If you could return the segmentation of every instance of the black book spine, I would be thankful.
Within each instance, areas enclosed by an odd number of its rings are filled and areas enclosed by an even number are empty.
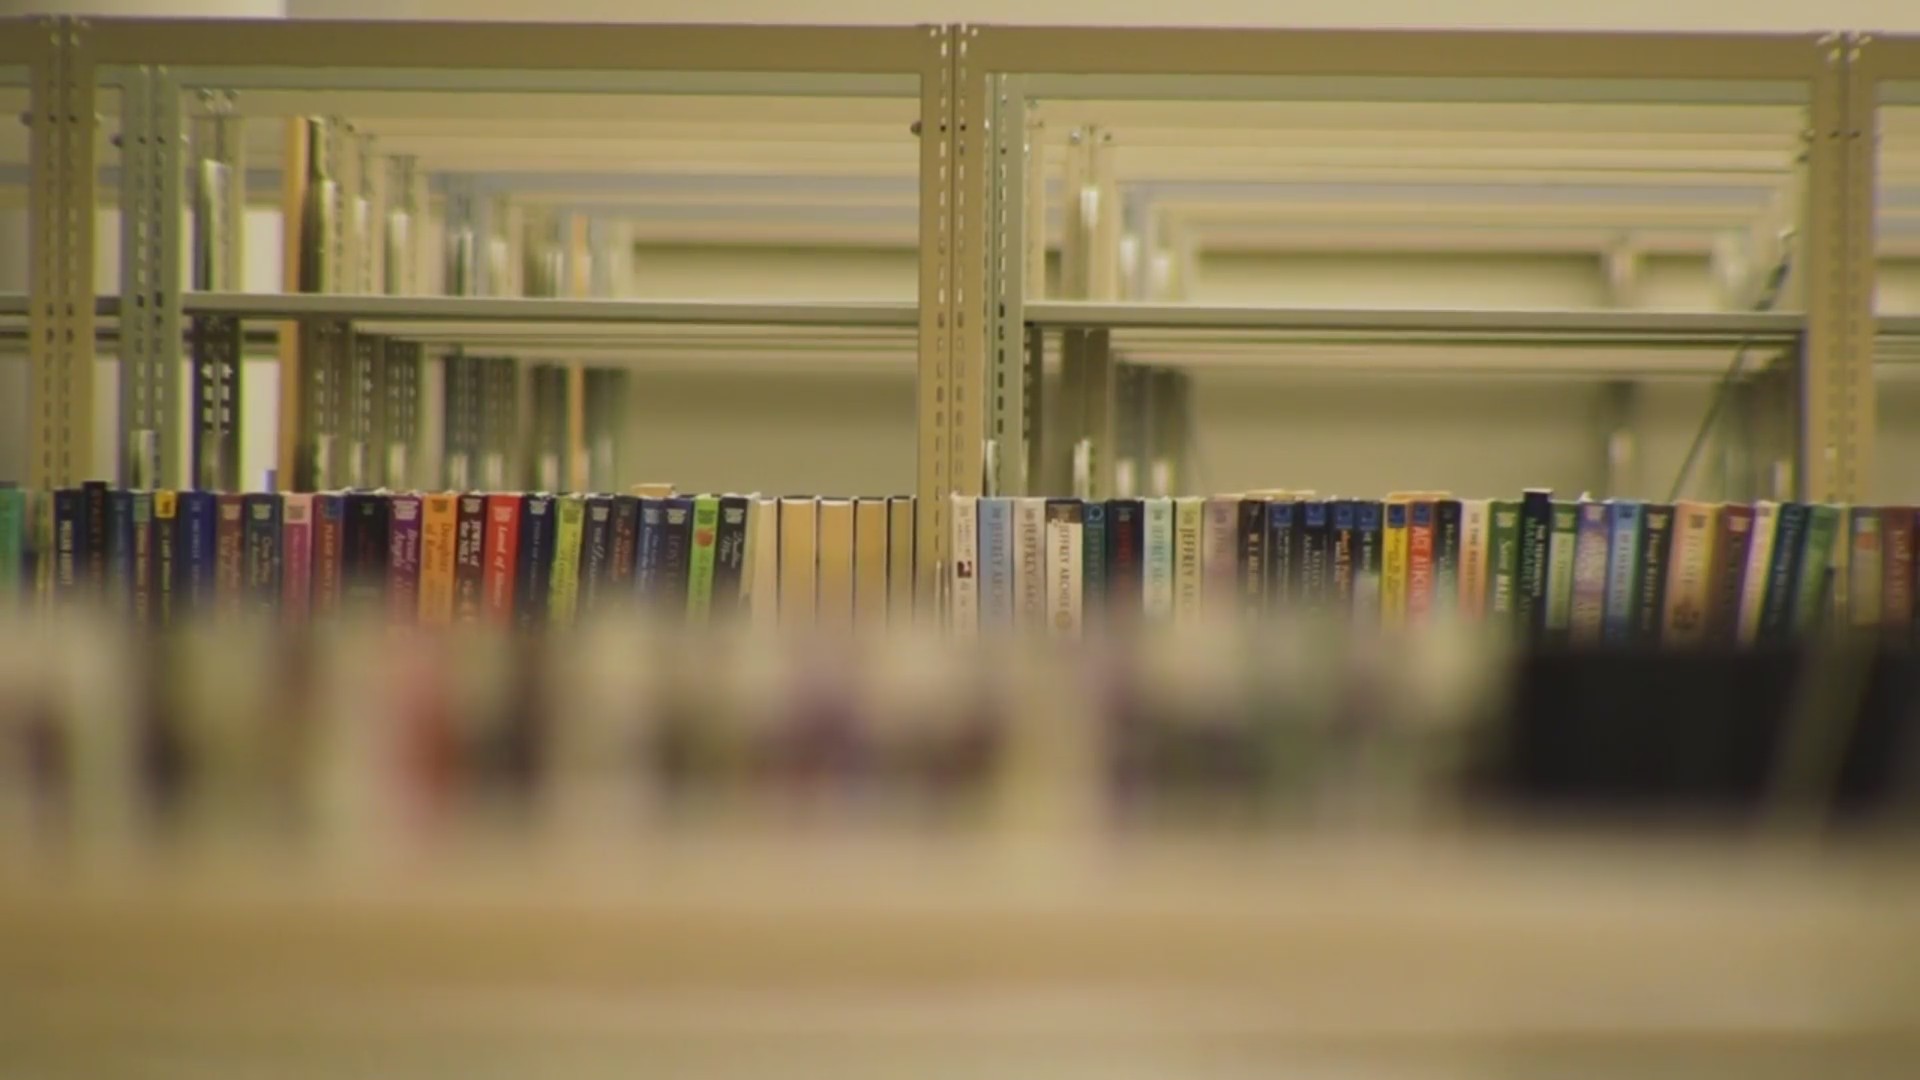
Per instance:
[[[1239,581],[1241,588],[1241,610],[1244,617],[1258,619],[1265,611],[1267,565],[1266,544],[1268,529],[1267,503],[1263,500],[1245,499],[1239,503],[1238,525]]]
[[[1653,645],[1659,642],[1664,618],[1665,599],[1673,533],[1673,506],[1649,503],[1642,507],[1640,545],[1640,567],[1635,580],[1636,594],[1634,640]]]
[[[477,623],[482,619],[484,606],[486,497],[479,494],[465,494],[458,498],[455,541],[455,583],[454,618],[456,623]]]
[[[57,489],[53,494],[53,598],[62,605],[76,603],[82,595],[85,517],[85,495],[82,489]]]
[[[116,611],[127,612],[132,610],[134,575],[134,549],[133,492],[123,489],[111,489],[106,492],[107,531],[106,539],[107,557],[107,593]]]
[[[1357,531],[1357,507],[1351,499],[1332,502],[1330,510],[1330,534],[1328,564],[1329,581],[1327,598],[1337,612],[1348,612],[1353,604],[1355,576],[1358,570],[1359,549]]]
[[[1122,624],[1135,621],[1142,615],[1144,600],[1144,503],[1136,499],[1114,499],[1107,503],[1107,612]]]
[[[244,496],[244,563],[246,604],[249,610],[270,615],[278,610],[281,593],[281,500],[277,494],[252,493]]]
[[[371,610],[384,600],[388,566],[391,507],[386,495],[357,491],[346,496],[346,518],[343,528],[343,602],[362,610]]]
[[[1460,589],[1459,580],[1462,528],[1462,507],[1459,500],[1443,499],[1435,502],[1434,571],[1435,609],[1442,611],[1451,611],[1457,607]]]
[[[1529,636],[1534,640],[1543,640],[1546,632],[1548,601],[1548,568],[1549,546],[1552,527],[1552,501],[1550,491],[1531,489],[1523,494],[1519,526],[1520,540],[1517,581],[1519,593],[1516,612]]]
[[[1318,609],[1327,605],[1331,592],[1331,551],[1332,543],[1331,510],[1328,501],[1307,501],[1301,505],[1300,524],[1301,547],[1299,585],[1295,593],[1297,603],[1308,609]]]
[[[1805,503],[1785,502],[1778,507],[1773,549],[1770,554],[1767,585],[1762,605],[1758,639],[1762,642],[1788,641],[1792,636],[1792,602],[1797,585],[1808,516],[1808,507]]]
[[[663,500],[658,567],[655,593],[665,612],[677,613],[685,611],[691,553],[694,504],[692,499],[676,497]]]
[[[90,599],[98,599],[104,596],[107,587],[110,526],[109,513],[109,487],[104,481],[88,481],[83,484],[82,529],[80,550],[82,587]]]
[[[611,496],[593,496],[586,499],[579,565],[578,600],[580,612],[593,614],[605,598],[610,582],[612,522],[613,503]]]
[[[555,518],[552,495],[528,494],[522,497],[515,604],[515,625],[522,629],[535,629],[546,626],[550,596],[552,552],[554,548]]]
[[[1299,503],[1293,500],[1276,500],[1268,504],[1268,532],[1265,548],[1267,563],[1266,579],[1267,611],[1282,612],[1290,609],[1298,594],[1300,567],[1301,530],[1299,526]]]
[[[728,496],[720,498],[712,591],[712,609],[716,614],[738,610],[740,603],[747,534],[749,499],[739,496]]]

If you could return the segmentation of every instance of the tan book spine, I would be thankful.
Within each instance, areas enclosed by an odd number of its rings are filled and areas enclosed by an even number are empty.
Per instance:
[[[756,498],[751,501],[749,513],[748,566],[748,600],[752,626],[761,631],[774,629],[779,623],[779,580],[780,576],[779,515],[779,501],[772,498]]]
[[[1663,643],[1688,645],[1699,644],[1706,640],[1712,603],[1712,568],[1715,563],[1715,539],[1723,506],[1701,502],[1681,501],[1674,506],[1674,530],[1661,638]]]
[[[889,517],[887,536],[888,550],[888,589],[889,605],[888,622],[890,626],[904,628],[911,625],[915,611],[917,526],[916,521],[916,500],[910,496],[890,497],[887,502]]]
[[[854,624],[855,600],[855,505],[850,499],[820,499],[817,505],[817,579],[816,601],[817,623],[822,629],[844,632],[850,631]]]
[[[856,500],[854,510],[854,587],[855,627],[863,632],[876,632],[886,628],[889,611],[889,508],[886,499],[863,498]]]
[[[452,493],[440,493],[423,496],[422,561],[420,576],[418,619],[422,626],[446,626],[451,624],[455,591],[455,553],[458,516],[458,496]]]
[[[818,566],[818,504],[814,498],[779,498],[777,528],[779,581],[778,585],[779,607],[778,623],[783,628],[811,629],[816,625]]]

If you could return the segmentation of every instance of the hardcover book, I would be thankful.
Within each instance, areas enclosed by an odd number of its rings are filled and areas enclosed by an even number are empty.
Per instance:
[[[1606,607],[1610,533],[1609,509],[1606,503],[1583,499],[1577,506],[1578,520],[1573,563],[1573,593],[1569,638],[1575,646],[1589,646],[1601,642]]]
[[[1016,600],[1015,589],[1015,548],[1013,499],[1005,497],[981,497],[977,503],[978,529],[978,564],[979,626],[984,630],[999,631],[1011,628],[1015,623]]]
[[[1710,575],[1710,605],[1707,637],[1713,643],[1731,645],[1741,640],[1739,633],[1744,576],[1748,561],[1756,511],[1752,505],[1735,503],[1724,506],[1717,522]]]
[[[1254,498],[1240,500],[1238,509],[1239,521],[1238,529],[1240,610],[1243,619],[1257,620],[1264,614],[1267,595],[1267,568],[1268,508],[1265,500]]]
[[[486,495],[486,523],[483,541],[484,578],[483,585],[483,612],[491,625],[506,627],[515,625],[515,597],[518,584],[522,499],[518,494],[501,493]]]
[[[345,497],[337,493],[316,493],[313,505],[314,528],[312,566],[311,607],[315,615],[330,616],[338,613],[342,606],[344,594]]]
[[[283,520],[279,495],[266,493],[251,493],[243,496],[244,518],[244,576],[245,609],[251,614],[269,618],[279,613],[283,590],[281,573]]]
[[[1635,641],[1637,627],[1638,579],[1643,503],[1631,500],[1614,500],[1609,503],[1610,539],[1603,630],[1604,640],[1618,645]]]
[[[311,604],[314,527],[313,516],[315,497],[312,493],[290,493],[282,496],[281,593],[280,601],[283,621],[287,626],[304,626],[311,618]]]
[[[1848,609],[1850,625],[1856,628],[1879,628],[1882,622],[1884,593],[1883,586],[1883,550],[1881,530],[1881,510],[1877,507],[1856,507],[1852,507],[1847,518],[1850,549],[1848,591],[1849,597]]]
[[[1145,564],[1145,538],[1144,504],[1138,499],[1113,499],[1107,505],[1106,613],[1111,621],[1121,626],[1135,625],[1144,609]]]
[[[855,613],[855,514],[853,501],[840,498],[823,498],[817,501],[817,565],[816,622],[821,629],[845,633],[853,629]]]
[[[422,499],[413,493],[388,496],[389,518],[386,597],[389,622],[399,626],[416,625],[419,616],[422,545]]]
[[[585,534],[586,504],[584,496],[576,494],[557,495],[553,500],[554,540],[549,596],[548,620],[550,625],[565,628],[575,624],[579,605],[582,548]]]
[[[1196,497],[1185,497],[1174,500],[1173,556],[1174,560],[1174,621],[1181,626],[1196,626],[1203,617],[1203,593],[1202,544],[1205,510],[1204,500]]]
[[[1674,528],[1662,636],[1662,640],[1669,644],[1688,646],[1701,644],[1707,637],[1712,598],[1713,546],[1718,528],[1719,506],[1695,501],[1682,501],[1674,506]]]
[[[1789,615],[1791,631],[1803,634],[1816,630],[1827,621],[1834,556],[1839,537],[1840,508],[1831,504],[1813,504],[1807,507],[1802,550],[1796,570],[1794,592]]]
[[[812,497],[784,497],[779,500],[778,535],[779,565],[779,622],[782,628],[812,630],[816,626],[818,566],[818,504]],[[955,508],[956,542],[960,515]],[[969,506],[969,528],[974,527],[973,515]]]
[[[1381,624],[1390,629],[1402,628],[1407,622],[1411,547],[1409,533],[1411,514],[1411,501],[1403,497],[1389,498],[1384,504],[1381,589]]]
[[[951,498],[951,564],[948,569],[949,583],[949,618],[952,631],[963,639],[975,636],[979,631],[979,584],[977,571],[979,532],[977,497],[954,494]]]
[[[1525,609],[1519,583],[1519,560],[1521,545],[1521,503],[1510,500],[1494,500],[1489,503],[1488,584],[1487,614],[1494,622],[1516,628],[1523,626]]]
[[[1150,624],[1161,625],[1172,622],[1174,601],[1173,528],[1174,509],[1170,498],[1160,497],[1143,500],[1143,576],[1142,609],[1145,620]]]
[[[719,498],[714,560],[714,573],[711,605],[714,612],[721,618],[732,619],[740,614],[745,598],[750,501],[746,496],[730,495]]]
[[[854,625],[863,632],[882,631],[888,624],[889,600],[888,504],[886,498],[864,497],[854,501]]]
[[[1546,489],[1526,489],[1520,502],[1516,616],[1529,635],[1537,640],[1544,638],[1548,623],[1549,565],[1550,538],[1553,526],[1551,491]]]
[[[238,493],[220,493],[215,496],[216,519],[214,559],[214,609],[223,617],[237,616],[242,610],[246,589],[246,517],[245,496]]]
[[[1758,641],[1769,642],[1788,640],[1792,635],[1794,601],[1796,597],[1801,560],[1806,552],[1805,541],[1809,517],[1809,505],[1797,502],[1783,502],[1778,507],[1774,529],[1774,540],[1767,571],[1766,593],[1762,603]]]
[[[543,493],[529,493],[521,496],[518,547],[513,598],[513,625],[522,630],[535,630],[547,626],[551,597],[552,562],[556,531],[554,497]]]
[[[1640,551],[1641,565],[1638,580],[1635,610],[1636,641],[1655,645],[1661,641],[1673,535],[1674,508],[1670,505],[1649,503],[1643,506]]]
[[[1074,499],[1048,500],[1045,505],[1045,571],[1047,578],[1047,621],[1050,633],[1055,637],[1070,638],[1079,636],[1082,626],[1082,561],[1085,548],[1082,502]]]
[[[454,569],[453,620],[463,625],[481,622],[485,609],[485,584],[486,576],[485,543],[487,524],[487,497],[479,494],[462,494],[457,497],[457,511],[454,550]]]
[[[1737,642],[1748,646],[1760,640],[1763,614],[1768,594],[1780,507],[1779,503],[1763,500],[1753,503],[1746,561],[1742,571],[1737,625]]]
[[[1570,501],[1555,501],[1551,503],[1552,512],[1548,559],[1546,642],[1562,645],[1568,641],[1571,624],[1575,561],[1579,524],[1578,504]]]

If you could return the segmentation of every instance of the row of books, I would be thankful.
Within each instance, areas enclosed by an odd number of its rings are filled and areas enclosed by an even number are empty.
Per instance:
[[[136,625],[167,628],[196,616],[268,615],[291,624],[344,609],[384,611],[392,623],[434,626],[480,622],[524,628],[558,625],[639,605],[657,617],[683,611],[691,623],[738,615],[766,625],[824,625],[876,629],[911,616],[913,591],[914,501],[911,497],[843,498],[677,495],[664,484],[621,495],[353,491],[312,494],[133,491],[93,483],[45,493],[0,488],[0,605],[31,599],[54,608],[93,603],[128,615]]]
[[[949,616],[961,634],[1017,628],[1074,636],[1088,623],[1192,625],[1203,619],[1242,619],[1282,613],[1329,614],[1390,629],[1448,619],[1510,627],[1525,640],[1578,646],[1600,644],[1744,645],[1791,640],[1842,615],[1847,625],[1908,640],[1915,620],[1916,508],[1774,502],[1657,504],[1631,500],[1556,500],[1548,489],[1529,489],[1517,499],[1457,499],[1445,493],[1401,492],[1379,501],[1314,498],[1311,493],[1277,491],[1208,498],[1074,500],[954,496]]]

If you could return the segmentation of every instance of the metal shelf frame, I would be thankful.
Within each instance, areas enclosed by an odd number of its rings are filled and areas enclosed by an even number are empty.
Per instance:
[[[1857,217],[1849,222],[1848,241],[1859,246],[1862,254],[1853,261],[1859,276],[1853,286],[1864,298],[1856,315],[1868,347],[1868,365],[1846,389],[1856,400],[1864,402],[1867,416],[1872,416],[1877,385],[1872,365],[1872,343],[1883,338],[1906,339],[1920,338],[1920,316],[1879,316],[1871,309],[1875,288],[1875,209],[1879,202],[1880,109],[1887,104],[1920,104],[1920,36],[1861,35],[1854,43],[1850,89],[1856,100],[1853,117],[1859,132],[1859,162],[1848,200]],[[1863,498],[1872,495],[1870,461],[1858,462]]]

